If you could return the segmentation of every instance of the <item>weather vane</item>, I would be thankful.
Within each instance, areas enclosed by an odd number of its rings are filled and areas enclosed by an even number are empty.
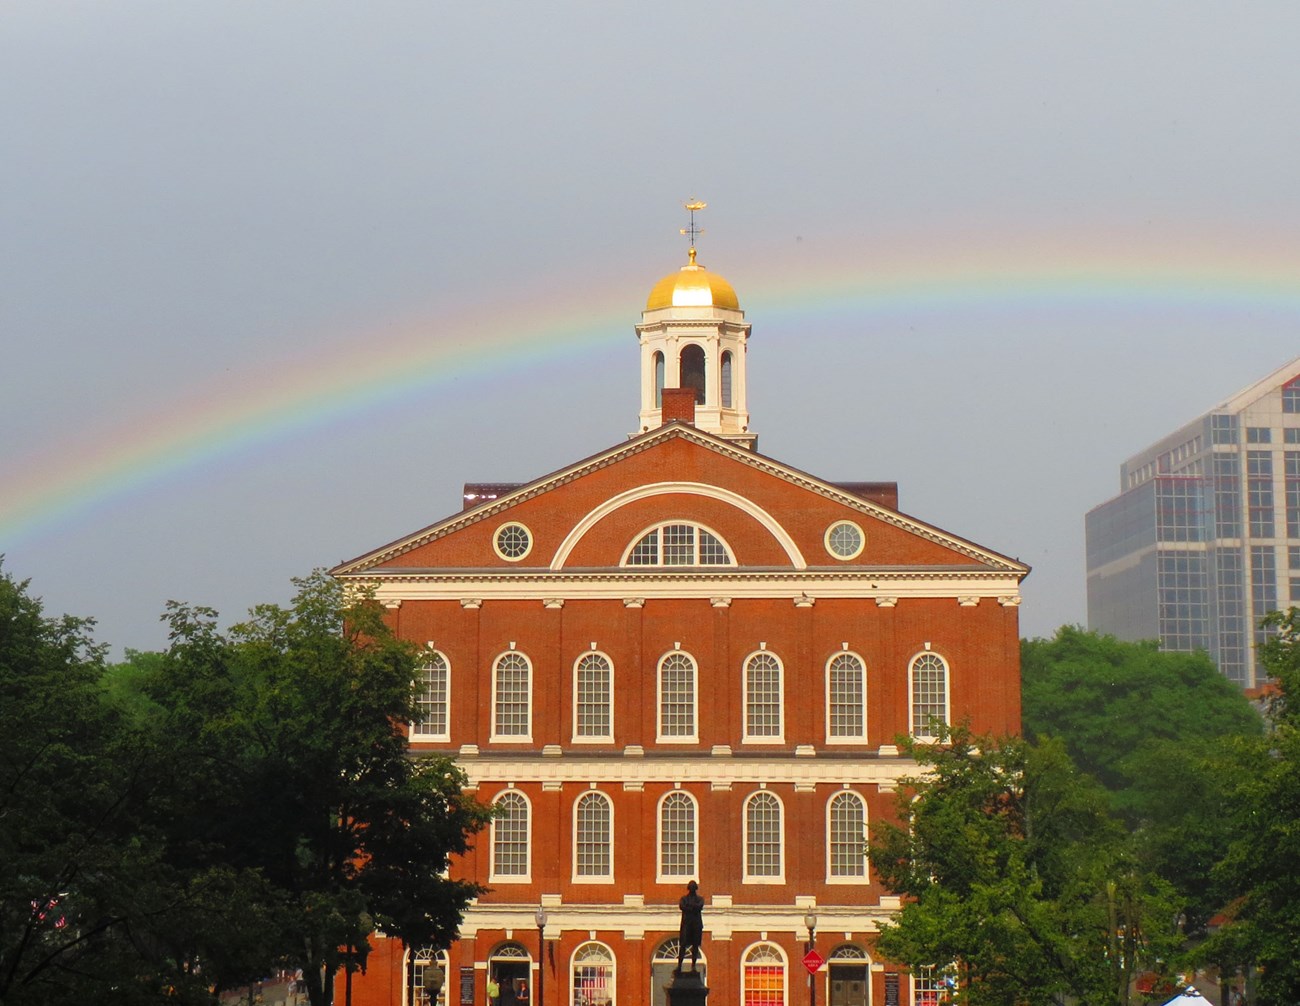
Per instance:
[[[689,227],[680,229],[681,234],[689,237],[690,245],[690,258],[694,263],[695,253],[695,243],[696,237],[705,233],[704,229],[696,227],[695,213],[704,209],[708,205],[704,201],[693,198],[683,204],[690,214]]]

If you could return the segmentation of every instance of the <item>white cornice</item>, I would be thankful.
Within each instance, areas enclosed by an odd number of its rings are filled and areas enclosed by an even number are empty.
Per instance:
[[[787,595],[791,598],[848,598],[869,600],[887,608],[909,598],[949,598],[976,597],[1001,598],[1019,597],[1019,577],[1003,571],[867,570],[848,572],[792,572],[669,573],[629,575],[625,573],[543,573],[463,571],[452,572],[372,570],[350,576],[373,589],[375,598],[383,603],[395,597],[407,601],[430,600],[541,600],[562,597],[569,601],[589,599],[758,598]]]
[[[572,756],[544,759],[534,755],[492,756],[488,745],[475,757],[453,751],[413,748],[412,754],[454,755],[471,788],[480,789],[479,799],[491,799],[493,786],[511,783],[569,784],[584,788],[592,784],[614,786],[655,783],[755,785],[761,783],[835,787],[897,787],[899,780],[920,774],[915,760],[903,757],[798,758],[791,756],[749,757],[624,757],[619,754],[596,756]]]

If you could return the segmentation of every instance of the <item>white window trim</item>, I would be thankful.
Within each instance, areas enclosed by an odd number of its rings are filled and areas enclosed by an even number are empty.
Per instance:
[[[841,650],[832,654],[826,661],[824,666],[825,712],[825,744],[830,745],[852,745],[863,746],[869,744],[870,724],[868,715],[869,699],[869,677],[867,663],[859,652],[848,650]],[[832,714],[831,691],[831,663],[841,655],[856,658],[861,666],[863,703],[862,712],[863,733],[859,736],[833,736],[831,732]]]
[[[786,724],[785,709],[785,688],[786,678],[784,664],[780,657],[770,650],[760,649],[748,654],[742,662],[742,703],[741,707],[742,727],[742,744],[784,744],[784,728]],[[770,657],[776,661],[778,678],[778,729],[776,735],[754,735],[749,732],[750,726],[748,719],[749,707],[749,676],[750,662],[759,655]]]
[[[869,805],[862,793],[855,789],[839,789],[829,795],[824,806],[824,828],[825,840],[824,847],[826,884],[831,885],[866,885],[870,883],[871,871],[870,859],[865,848],[870,833],[869,812]],[[833,874],[832,837],[832,825],[831,808],[835,799],[847,793],[857,798],[862,809],[863,839],[864,844],[863,861],[863,874],[839,876]]]
[[[656,832],[657,838],[654,852],[657,883],[677,883],[693,880],[699,882],[700,854],[699,840],[700,826],[700,807],[699,802],[692,793],[678,789],[671,789],[664,794],[656,804]],[[688,874],[666,874],[662,873],[663,857],[663,810],[665,802],[675,794],[681,794],[688,798],[694,808],[692,834],[691,838],[695,871]]]
[[[430,643],[426,645],[425,659],[441,658],[445,666],[446,682],[443,698],[443,702],[446,709],[445,730],[438,733],[419,731],[414,721],[410,724],[409,739],[414,742],[449,742],[452,717],[452,669],[450,660],[444,652],[437,649]],[[419,670],[423,672],[425,668],[421,663]]]
[[[611,1003],[617,1006],[618,998],[617,992],[618,986],[618,967],[617,956],[609,945],[602,940],[594,939],[588,939],[582,941],[575,946],[569,958],[569,970],[570,1000],[573,1001],[573,993],[577,991],[574,972],[579,963],[577,957],[579,951],[588,946],[596,945],[608,952],[610,959],[608,963],[611,977],[610,983]]]
[[[739,956],[739,962],[740,972],[738,977],[739,1001],[743,1003],[746,990],[745,977],[745,971],[749,956],[758,947],[772,948],[780,959],[783,970],[783,1004],[788,1004],[791,991],[792,979],[791,974],[790,959],[781,946],[773,941],[764,939],[756,941],[745,947]]]
[[[498,884],[530,884],[532,880],[531,874],[533,845],[532,838],[534,815],[532,803],[526,794],[517,789],[508,788],[500,791],[493,797],[490,806],[495,807],[504,796],[512,794],[522,797],[527,815],[527,825],[525,835],[525,853],[526,865],[524,874],[501,875],[497,873],[496,819],[490,823],[489,847],[489,883]]]
[[[491,664],[491,701],[490,742],[521,744],[532,743],[532,728],[534,721],[534,677],[532,660],[527,655],[517,650],[506,650],[494,657]],[[498,664],[502,658],[511,655],[522,657],[527,664],[528,676],[527,698],[528,716],[528,729],[526,734],[497,734]]]
[[[778,795],[770,790],[761,789],[753,792],[747,797],[742,806],[742,883],[753,885],[776,885],[785,883],[786,849],[786,815],[784,803]],[[779,818],[778,843],[779,853],[778,874],[761,876],[751,874],[749,861],[750,841],[748,812],[751,803],[760,796],[770,796],[776,801]]]
[[[519,563],[530,554],[535,544],[535,537],[530,528],[516,520],[509,520],[496,527],[492,533],[492,546],[496,555],[504,561],[512,563]],[[527,546],[523,552],[516,556],[508,556],[501,551],[498,541],[500,534],[506,529],[512,527],[520,527],[527,537]]]
[[[688,652],[676,649],[663,654],[657,665],[655,718],[656,722],[656,742],[663,744],[698,744],[700,720],[699,711],[699,688],[700,666],[698,661]],[[662,734],[663,722],[663,673],[665,660],[674,655],[682,655],[690,660],[693,668],[692,681],[692,722],[693,730],[690,735],[666,735]]]
[[[946,726],[951,726],[952,718],[951,690],[952,668],[947,658],[932,650],[926,649],[913,654],[907,662],[908,732],[912,739],[923,742],[935,742],[938,738],[932,735],[914,733],[915,710],[914,674],[916,661],[924,656],[934,656],[942,662],[944,667],[944,704],[945,714],[943,721]]]
[[[616,806],[614,800],[602,790],[589,789],[578,794],[572,803],[571,816],[572,846],[571,854],[572,874],[572,884],[587,885],[611,884],[614,879],[614,858],[615,820]],[[603,798],[609,810],[609,831],[608,840],[610,869],[608,873],[596,875],[580,875],[578,871],[578,844],[579,840],[578,813],[579,802],[592,794]]]
[[[848,562],[860,556],[865,549],[866,541],[866,535],[864,529],[854,521],[843,519],[832,522],[824,533],[823,543],[826,551],[833,559],[842,562]],[[857,550],[848,555],[841,555],[834,550],[831,543],[832,532],[841,525],[847,525],[852,527],[857,531],[859,538]]]
[[[572,679],[573,685],[572,718],[572,732],[571,743],[576,744],[608,744],[614,741],[614,726],[615,704],[614,700],[615,682],[614,663],[607,653],[597,650],[589,650],[580,654],[573,663]],[[579,666],[583,660],[593,656],[604,658],[608,665],[609,685],[609,733],[602,735],[579,735],[579,689],[578,684]]]
[[[683,518],[660,521],[646,527],[632,536],[620,559],[620,567],[635,570],[667,570],[735,568],[737,564],[734,550],[723,536],[710,526],[690,519]],[[669,565],[661,562],[652,564],[630,564],[630,555],[640,541],[651,532],[660,531],[666,526],[686,525],[694,528],[697,535],[695,548],[698,557],[699,543],[698,535],[700,531],[706,532],[718,540],[726,552],[727,563],[693,564],[677,564]],[[661,557],[663,545],[661,536],[659,546]]]

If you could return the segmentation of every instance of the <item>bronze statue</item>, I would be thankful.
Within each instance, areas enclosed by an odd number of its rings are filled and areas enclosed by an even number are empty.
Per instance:
[[[691,955],[691,970],[695,972],[697,964],[703,933],[702,911],[705,900],[697,894],[698,886],[692,879],[687,886],[687,893],[679,901],[681,916],[679,935],[679,950],[676,973],[680,974],[686,951],[689,947]]]

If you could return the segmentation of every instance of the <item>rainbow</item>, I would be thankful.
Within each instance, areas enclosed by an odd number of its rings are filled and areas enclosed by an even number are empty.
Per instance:
[[[322,339],[312,352],[259,363],[258,370],[198,382],[169,402],[121,419],[75,442],[43,445],[39,456],[23,458],[0,470],[0,550],[48,531],[108,503],[207,464],[407,399],[455,381],[580,353],[630,331],[640,305],[623,294],[626,282],[592,282],[589,289],[613,291],[585,297],[569,273],[550,287],[570,291],[565,303],[546,296],[505,310],[499,305],[432,320],[420,319]],[[737,285],[748,316],[759,323],[831,316],[861,321],[918,312],[966,313],[987,309],[1015,313],[1062,308],[1137,311],[1180,308],[1202,312],[1275,311],[1300,320],[1300,254],[1256,240],[1255,244],[1199,246],[1192,242],[1156,249],[1132,243],[1088,256],[1065,244],[936,253],[934,243],[895,244],[877,258],[842,249],[791,252],[786,261],[724,270]]]

